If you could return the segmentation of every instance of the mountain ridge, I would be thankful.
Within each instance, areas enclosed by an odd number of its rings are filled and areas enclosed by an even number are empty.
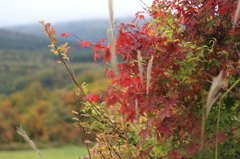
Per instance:
[[[77,36],[81,39],[85,41],[90,41],[94,43],[99,41],[101,39],[107,39],[107,37],[106,32],[110,25],[108,19],[94,19],[92,20],[84,20],[65,22],[53,23],[49,22],[54,29],[55,29],[56,33],[56,38],[61,38],[60,34],[67,32],[71,33]],[[42,37],[46,35],[39,30],[43,30],[43,26],[40,26],[42,25],[35,23],[37,24],[31,25],[23,25],[10,27],[6,27],[2,28],[5,29],[33,35],[37,35]],[[131,18],[123,18],[115,19],[116,22],[123,23],[131,23],[134,17],[129,17]],[[73,40],[77,41],[72,36],[68,37],[69,40]],[[141,26],[144,22],[141,20],[139,23]],[[115,32],[116,34],[117,29],[116,27]],[[49,23],[48,22],[44,22],[47,23]]]

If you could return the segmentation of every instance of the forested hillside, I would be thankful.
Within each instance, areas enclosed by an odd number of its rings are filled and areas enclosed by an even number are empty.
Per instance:
[[[35,35],[26,34],[17,32],[10,31],[5,29],[0,29],[0,50],[4,50],[8,49],[13,50],[40,50],[44,49],[47,50],[46,46],[48,43],[48,42],[47,38],[40,37]]]
[[[0,78],[0,94],[9,94],[15,91],[21,90],[27,86],[30,82],[37,80],[45,87],[53,88],[54,87],[61,87],[65,84],[69,82],[67,75],[61,67],[57,66],[56,61],[58,60],[52,52],[50,54],[48,46],[50,43],[48,38],[39,36],[10,31],[8,30],[0,29],[0,55],[1,59],[0,68],[1,75]],[[69,56],[72,63],[76,63],[80,64],[84,62],[93,62],[93,51],[89,48],[81,48],[77,40],[62,39],[57,43],[62,44],[68,42],[70,47]],[[80,72],[82,68],[80,70],[76,69],[76,73]],[[59,78],[56,82],[57,76],[66,78]]]

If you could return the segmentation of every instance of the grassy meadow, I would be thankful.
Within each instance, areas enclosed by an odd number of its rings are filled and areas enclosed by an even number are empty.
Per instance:
[[[85,147],[73,146],[63,146],[65,147],[54,148],[40,149],[41,154],[43,155],[45,159],[78,159],[78,157],[82,157],[87,154],[87,149],[86,151]],[[31,149],[27,150],[23,150],[9,151],[0,151],[0,159],[41,159],[41,158],[35,151]]]

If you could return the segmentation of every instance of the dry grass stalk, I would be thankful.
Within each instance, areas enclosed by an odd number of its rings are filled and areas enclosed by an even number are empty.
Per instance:
[[[20,125],[19,129],[17,126],[17,130],[16,130],[18,134],[20,134],[24,139],[30,146],[31,148],[32,146],[32,149],[36,151],[41,157],[43,159],[44,159],[43,155],[41,154],[37,147],[31,139],[30,141],[30,139],[26,133],[22,128]]]
[[[138,64],[140,75],[141,83],[143,86],[143,66],[141,61],[142,57],[141,58],[141,53],[138,49],[137,52]]]
[[[152,56],[148,63],[147,74],[147,90],[146,91],[147,97],[148,99],[149,89],[151,77],[151,71],[153,62],[154,56]]]
[[[139,124],[139,113],[138,102],[136,98],[135,100],[135,110],[136,116],[137,124]]]
[[[238,0],[238,4],[234,17],[234,23],[233,24],[235,25],[239,17],[240,13],[240,0]]]
[[[111,48],[110,47],[111,55],[111,62],[112,68],[115,74],[115,76],[118,76],[118,72],[117,65],[118,64],[116,54],[116,40],[113,35],[114,30],[113,27],[113,2],[112,0],[108,0],[109,17],[110,21],[110,29],[107,30],[107,34],[109,39]]]
[[[208,116],[210,111],[213,104],[218,100],[221,95],[222,94],[217,91],[220,89],[224,82],[222,79],[222,77],[223,71],[221,71],[218,76],[213,78],[213,80],[212,84],[210,88],[210,90],[208,94],[206,108],[206,119]]]
[[[112,34],[113,37],[113,29],[114,31],[113,26],[113,17],[114,13],[113,6],[113,1],[112,0],[108,0],[108,5],[109,15],[110,23],[110,27]]]

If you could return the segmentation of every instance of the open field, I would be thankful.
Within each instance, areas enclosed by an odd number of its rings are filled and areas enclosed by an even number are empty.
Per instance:
[[[40,149],[41,154],[43,155],[45,159],[78,159],[78,157],[82,157],[87,154],[87,149],[86,151],[85,147],[73,146],[63,146],[65,147],[55,148]],[[33,150],[19,150],[15,151],[0,151],[0,159],[41,159],[41,157]]]

